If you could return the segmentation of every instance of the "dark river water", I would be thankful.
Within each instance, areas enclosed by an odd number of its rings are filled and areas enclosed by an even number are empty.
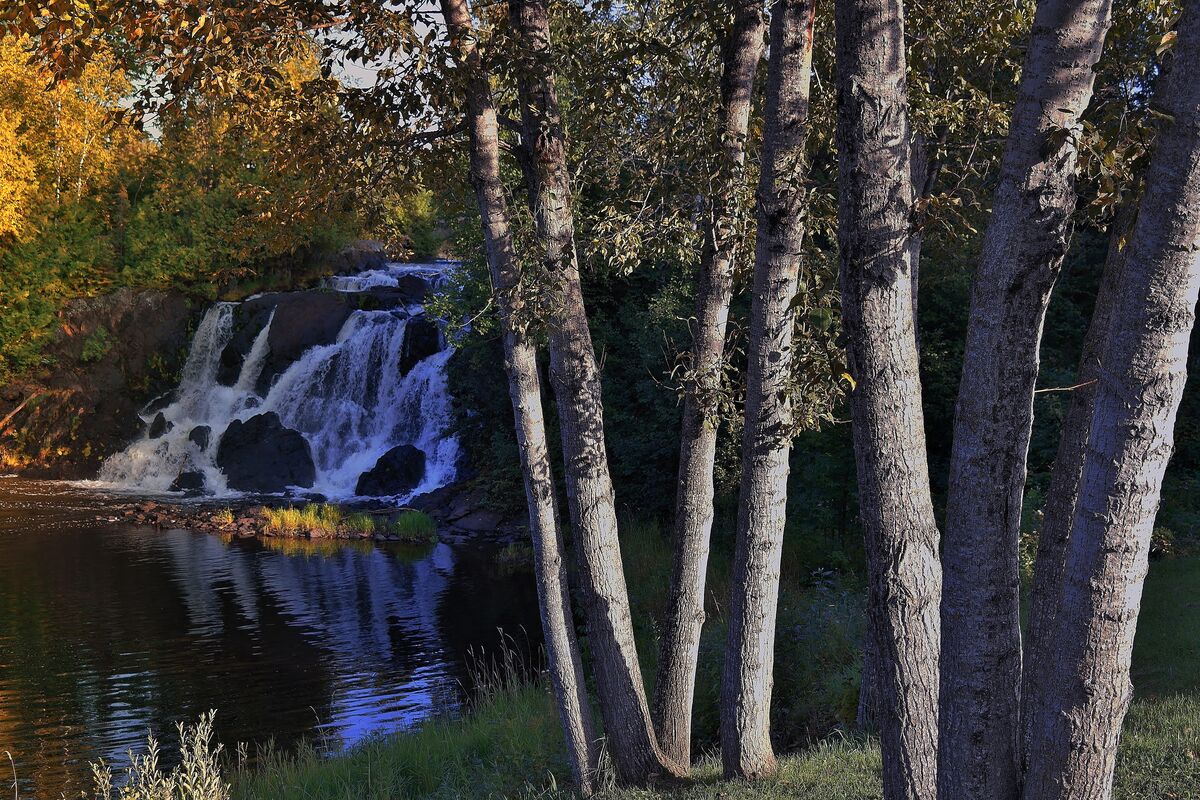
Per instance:
[[[87,762],[101,757],[120,767],[127,749],[140,746],[150,730],[171,743],[174,723],[217,708],[216,733],[227,748],[239,742],[292,745],[301,738],[325,741],[330,748],[343,748],[374,734],[403,729],[430,715],[456,709],[469,686],[471,653],[499,650],[501,629],[528,652],[537,649],[537,605],[529,575],[503,576],[496,568],[492,546],[440,544],[424,548],[297,541],[233,541],[187,530],[156,531],[109,520],[103,499],[64,485],[0,479],[0,788],[10,786],[12,769],[2,751],[11,752],[22,796],[54,798],[86,788]]]

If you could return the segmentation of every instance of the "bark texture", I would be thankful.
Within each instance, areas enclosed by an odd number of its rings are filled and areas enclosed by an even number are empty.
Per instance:
[[[745,177],[746,142],[755,75],[763,52],[764,24],[762,6],[758,0],[735,0],[733,23],[725,44],[719,119],[720,152],[717,178],[709,194],[710,219],[697,277],[697,303],[689,374],[685,382],[671,582],[660,647],[653,709],[658,741],[664,752],[679,764],[690,765],[691,719],[700,638],[704,619],[704,590],[713,515],[713,479],[718,427],[717,408],[724,366],[724,349],[741,215],[737,199]]]
[[[1113,224],[1106,261],[1092,316],[1082,350],[1075,388],[1061,427],[1060,439],[1046,500],[1039,538],[1029,607],[1028,636],[1022,668],[1021,716],[1023,727],[1024,764],[1028,764],[1030,740],[1029,723],[1043,713],[1044,690],[1050,679],[1050,670],[1057,648],[1054,643],[1054,628],[1065,570],[1066,550],[1075,511],[1091,425],[1096,383],[1101,373],[1102,351],[1109,328],[1113,304],[1120,287],[1125,252],[1120,242],[1130,232],[1135,209],[1131,204],[1120,212]]]
[[[770,59],[768,70],[763,152],[757,203],[758,223],[748,353],[746,416],[742,447],[742,481],[731,583],[732,588],[721,700],[721,737],[724,772],[729,777],[759,778],[773,773],[777,767],[770,740],[770,710],[780,563],[786,514],[789,456],[793,432],[788,387],[791,377],[794,316],[791,302],[796,292],[802,252],[805,162],[815,0],[776,0],[772,6]]]
[[[886,799],[936,797],[940,571],[937,530],[930,495],[913,316],[909,241],[912,201],[903,8],[900,0],[838,0],[836,17],[838,78],[839,230],[842,313],[850,372],[857,384],[850,397],[862,519],[868,563],[870,632],[878,653],[879,709]]]
[[[933,181],[936,177],[936,169],[931,170],[925,140],[921,134],[914,132],[911,139],[910,172],[914,205],[908,243],[912,310],[914,337],[919,360],[921,341],[921,330],[919,320],[919,283],[920,259],[923,241],[921,226],[924,215],[922,204],[932,193]],[[879,719],[879,653],[873,637],[868,635],[863,641],[859,700],[856,715],[856,726],[864,730],[877,731]]]
[[[1067,548],[1065,576],[1055,627],[1056,660],[1045,688],[1045,709],[1032,723],[1031,762],[1024,795],[1029,800],[1090,800],[1110,797],[1119,734],[1132,691],[1129,678],[1130,661],[1153,524],[1157,512],[1163,475],[1173,447],[1173,427],[1186,377],[1186,359],[1200,284],[1200,45],[1200,1],[1187,0],[1180,18],[1167,90],[1160,107],[1169,117],[1156,141],[1143,198],[1125,258],[1120,291],[1112,307],[1109,332],[1104,345],[1077,505]]]
[[[943,556],[940,768],[940,792],[944,800],[1013,800],[1020,788],[1020,699],[1021,653],[1018,542],[1041,334],[1050,292],[1068,247],[1075,201],[1076,134],[1092,93],[1095,69],[1109,23],[1111,0],[1041,0],[1038,4],[982,254],[974,282],[962,376],[956,409]]]
[[[535,208],[534,217],[547,283],[551,379],[558,404],[569,508],[573,528],[598,693],[609,748],[619,780],[626,783],[646,783],[660,777],[682,777],[687,771],[660,752],[653,730],[635,644],[619,544],[615,502],[605,447],[600,378],[588,325],[574,243],[574,225],[565,136],[561,120],[553,70],[548,6],[545,0],[513,0],[509,8],[519,47],[518,90],[525,138],[533,159]]]
[[[500,170],[500,144],[496,112],[491,96],[488,78],[475,45],[467,0],[440,0],[455,51],[458,70],[462,71],[469,133],[471,178],[481,216],[490,274],[498,304],[504,355],[535,554],[534,567],[547,662],[573,775],[583,795],[592,795],[599,751],[573,619],[563,553],[563,543],[548,452],[535,347],[526,336],[519,287],[521,276],[514,254],[509,212]]]

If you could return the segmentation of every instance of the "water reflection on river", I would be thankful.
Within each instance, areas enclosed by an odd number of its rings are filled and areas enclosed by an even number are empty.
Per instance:
[[[498,575],[489,547],[440,544],[427,548],[285,541],[233,541],[188,531],[157,532],[106,519],[104,501],[55,484],[0,479],[0,751],[12,751],[22,788],[43,798],[82,789],[87,760],[102,757],[116,764],[152,730],[169,741],[173,723],[216,707],[218,735],[224,743],[274,741],[285,746],[302,737],[326,737],[333,747],[346,746],[374,733],[399,729],[460,703],[469,650],[497,647],[500,628],[522,640],[537,633],[536,599],[528,576]]]

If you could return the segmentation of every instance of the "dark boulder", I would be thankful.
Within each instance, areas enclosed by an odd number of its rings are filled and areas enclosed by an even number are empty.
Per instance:
[[[343,293],[314,290],[284,294],[268,295],[246,303],[273,304],[275,311],[268,336],[269,353],[256,387],[259,394],[264,396],[275,378],[282,373],[306,351],[313,347],[334,343],[342,327],[355,309],[355,304]]]
[[[211,428],[206,425],[201,425],[194,428],[189,432],[188,439],[198,447],[202,451],[206,450],[209,444],[211,437]]]
[[[397,289],[400,294],[407,302],[420,303],[424,301],[429,287],[428,281],[420,275],[411,273],[398,276],[397,281]]]
[[[145,415],[154,414],[164,410],[176,400],[176,391],[172,390],[153,398],[143,409],[141,413]]]
[[[380,269],[386,266],[388,260],[385,246],[380,242],[372,240],[355,240],[331,257],[327,255],[323,260],[324,272],[339,274],[352,274],[374,269]]]
[[[379,497],[401,495],[412,491],[420,482],[424,475],[425,465],[425,455],[423,451],[409,444],[404,444],[393,448],[380,457],[374,467],[360,476],[357,483],[355,493],[360,496],[372,496]]]
[[[169,491],[176,492],[182,492],[188,495],[193,496],[203,494],[206,488],[205,476],[202,472],[195,470],[186,470],[181,472],[169,487]]]
[[[411,318],[406,325],[401,351],[399,368],[402,375],[406,374],[419,362],[441,350],[441,336],[437,324],[423,315]]]
[[[153,439],[159,438],[174,428],[174,424],[166,419],[164,415],[160,410],[149,425],[148,438]]]
[[[216,377],[218,383],[228,386],[233,386],[239,377],[246,358],[253,346],[255,340],[271,319],[271,314],[275,304],[273,300],[264,304],[257,299],[235,305],[233,316],[233,330],[229,341],[220,356]]]
[[[311,487],[315,480],[315,466],[309,444],[302,434],[283,425],[276,413],[268,412],[250,418],[244,422],[236,420],[230,424],[221,438],[217,448],[216,462],[226,476],[229,487],[239,491],[266,493],[282,492],[290,486],[305,488]]]

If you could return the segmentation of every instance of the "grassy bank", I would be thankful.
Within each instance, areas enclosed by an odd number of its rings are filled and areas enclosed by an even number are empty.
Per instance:
[[[571,796],[563,787],[568,777],[552,705],[546,687],[508,683],[484,695],[465,718],[432,722],[418,732],[367,743],[341,758],[322,760],[310,754],[270,758],[259,771],[243,773],[233,784],[233,797],[248,800],[289,797],[334,800],[402,798],[551,798]],[[1195,797],[1200,781],[1200,602],[1191,600],[1200,581],[1200,558],[1191,557],[1154,563],[1147,586],[1135,655],[1134,679],[1138,694],[1127,721],[1117,772],[1115,797],[1121,800],[1182,800]],[[787,620],[782,624],[776,701],[793,723],[819,703],[837,703],[857,667],[842,663],[853,650],[851,623],[844,618],[853,607],[853,589],[813,564],[812,557],[795,549],[789,554],[782,605]],[[870,740],[833,733],[818,741],[815,737],[782,759],[780,774],[769,782],[754,784],[721,782],[718,762],[710,756],[696,770],[694,783],[668,792],[609,788],[604,795],[615,800],[648,800],[659,797],[699,800],[802,797],[811,800],[870,800],[881,797],[878,746]],[[653,528],[630,526],[625,554],[641,639],[648,637],[661,595],[665,548]],[[715,698],[701,691],[697,711],[698,727],[712,725]],[[837,720],[845,711],[831,708],[803,721],[802,728],[815,732],[819,720]],[[713,597],[725,590],[725,563],[719,554],[714,564]],[[711,648],[724,632],[718,608],[705,645]],[[809,624],[797,630],[796,618],[810,614]],[[827,641],[815,642],[811,637],[824,627]],[[785,718],[779,728],[796,740],[801,733],[787,730]]]

